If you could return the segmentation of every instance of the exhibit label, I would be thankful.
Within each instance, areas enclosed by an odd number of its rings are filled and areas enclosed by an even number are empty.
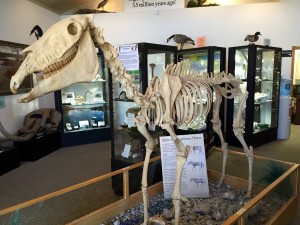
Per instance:
[[[133,44],[117,45],[113,47],[117,50],[119,56],[118,57],[118,58],[123,64],[127,71],[138,70],[139,70],[139,61],[138,48],[138,44],[134,43],[136,44]]]
[[[150,10],[170,9],[179,8],[184,8],[185,1],[183,0],[125,0],[124,5],[124,11],[131,11]]]
[[[191,149],[186,162],[183,168],[181,180],[181,194],[189,198],[201,198],[208,197],[209,193],[207,171],[205,151],[203,134],[193,134],[189,135],[179,135],[177,136],[182,142],[185,146],[189,145]],[[170,136],[164,136],[160,138],[161,155],[163,178],[164,198],[168,199],[172,197],[174,187],[176,172],[176,148],[174,142]]]

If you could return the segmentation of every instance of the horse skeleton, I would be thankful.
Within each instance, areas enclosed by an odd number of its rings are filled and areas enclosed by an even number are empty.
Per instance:
[[[97,55],[94,46],[99,47],[103,52],[106,63],[115,79],[121,83],[121,88],[125,91],[128,98],[133,100],[141,109],[135,119],[139,131],[146,139],[146,153],[141,184],[142,188],[144,207],[144,225],[150,224],[150,220],[148,212],[147,177],[149,161],[155,142],[146,128],[146,124],[153,123],[168,132],[176,145],[176,174],[174,190],[172,195],[175,212],[175,225],[179,224],[180,203],[181,199],[180,188],[180,179],[183,167],[190,151],[190,146],[184,146],[175,133],[173,125],[185,125],[199,128],[204,126],[206,117],[214,102],[215,108],[212,121],[213,128],[220,138],[223,155],[222,175],[218,185],[221,185],[225,176],[225,167],[228,153],[227,144],[224,139],[221,129],[221,121],[219,117],[220,105],[223,97],[229,99],[239,96],[239,104],[237,113],[233,123],[233,130],[235,135],[241,143],[247,156],[249,165],[249,182],[247,196],[251,195],[252,179],[253,149],[247,146],[244,140],[244,122],[242,115],[248,93],[242,93],[240,88],[241,80],[229,74],[224,73],[210,74],[200,74],[190,69],[190,64],[186,61],[167,66],[161,79],[154,77],[144,95],[138,92],[131,75],[127,74],[126,70],[118,58],[118,53],[112,45],[104,40],[103,30],[95,26],[90,15],[76,15],[61,21],[51,27],[40,39],[24,50],[28,55],[15,75],[11,78],[11,91],[16,93],[25,76],[37,71],[43,71],[44,75],[40,79],[37,85],[20,99],[19,102],[28,102],[47,93],[64,88],[74,83],[92,80],[96,76],[98,69]],[[154,123],[150,118],[150,111],[154,111],[155,118]],[[213,102],[213,89],[215,93],[215,99]]]

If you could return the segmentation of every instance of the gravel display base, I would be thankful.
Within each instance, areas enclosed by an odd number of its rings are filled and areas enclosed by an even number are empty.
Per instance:
[[[208,198],[196,199],[183,199],[181,206],[180,225],[222,225],[230,216],[236,212],[251,199],[246,198],[246,191],[234,188],[228,185],[224,184],[221,188],[217,188],[217,182],[213,181],[209,181],[209,187],[210,195]],[[153,197],[149,200],[149,213],[152,218],[152,224],[159,225],[169,225],[174,224],[174,213],[172,201],[171,199],[164,199],[163,194],[160,194]],[[277,211],[284,204],[284,200],[280,199],[275,195],[265,199],[259,203],[257,207],[250,211],[247,218],[249,225],[261,225],[267,222]],[[124,211],[111,220],[99,225],[138,225],[143,223],[143,204],[141,203],[134,208]]]

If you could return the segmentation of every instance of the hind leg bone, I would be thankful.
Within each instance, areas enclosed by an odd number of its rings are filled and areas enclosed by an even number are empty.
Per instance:
[[[219,117],[220,110],[220,106],[222,101],[222,96],[220,93],[219,89],[216,88],[215,90],[216,94],[215,105],[215,110],[213,115],[213,119],[211,121],[213,125],[213,129],[217,134],[219,137],[221,143],[221,147],[223,154],[222,170],[221,177],[219,181],[218,186],[219,187],[221,186],[224,180],[225,176],[226,164],[228,156],[228,150],[227,143],[225,142],[223,134],[221,128],[221,121]]]

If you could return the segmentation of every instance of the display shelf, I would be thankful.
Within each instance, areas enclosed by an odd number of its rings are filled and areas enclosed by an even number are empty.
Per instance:
[[[105,104],[109,104],[108,102],[104,102],[102,103],[84,103],[75,105],[63,104],[63,108],[66,112],[68,110],[79,109],[84,109],[91,108],[100,107],[104,107]]]
[[[111,126],[110,128],[112,107],[111,100],[111,77],[105,64],[103,55],[102,55],[101,50],[98,54],[99,64],[99,70],[95,79],[90,82],[82,82],[74,84],[59,91],[55,92],[55,102],[57,110],[61,112],[63,116],[62,123],[60,127],[62,146],[69,146],[110,140],[111,136]]]
[[[133,100],[129,99],[123,100],[125,99],[115,98],[114,101],[118,101],[129,102],[135,102]]]
[[[243,92],[248,91],[248,98],[246,102],[246,107],[243,113],[243,118],[245,121],[245,131],[244,135],[247,145],[250,146],[256,147],[277,139],[278,117],[279,95],[279,91],[281,75],[281,48],[268,46],[252,45],[246,45],[248,46],[231,47],[229,49],[228,72],[241,79],[242,81],[241,88]],[[228,145],[241,146],[240,142],[239,142],[232,131],[233,120],[238,109],[238,97],[235,97],[232,101],[230,98],[227,102],[227,119],[226,134]]]

